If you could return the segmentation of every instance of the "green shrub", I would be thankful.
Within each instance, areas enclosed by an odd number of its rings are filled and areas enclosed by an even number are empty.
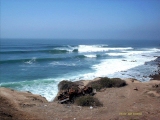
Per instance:
[[[121,78],[113,78],[111,79],[113,83],[113,87],[122,87],[126,85],[127,85],[125,81],[120,79]]]
[[[92,96],[83,96],[76,98],[75,103],[80,106],[103,106],[103,104],[96,98]]]
[[[92,85],[89,84],[92,88],[97,90],[98,91],[104,87],[99,83],[97,82],[93,82],[93,83],[90,84]]]
[[[94,81],[89,83],[88,86],[92,86],[92,88],[97,90],[98,91],[103,88],[119,87],[121,87],[126,85],[126,82],[125,81],[118,78],[114,78],[110,79],[110,78],[105,77],[103,78],[99,79],[101,80]]]
[[[103,78],[100,80],[100,84],[101,84],[103,88],[108,88],[113,87],[113,81],[109,78]]]

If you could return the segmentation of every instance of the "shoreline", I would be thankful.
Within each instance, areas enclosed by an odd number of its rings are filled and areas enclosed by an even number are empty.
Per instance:
[[[51,77],[51,82],[55,82],[54,83],[50,83],[50,80],[46,78],[38,79],[29,81],[21,79],[23,80],[22,81],[16,82],[12,84],[12,82],[8,82],[8,83],[3,82],[1,85],[2,86],[22,91],[29,91],[35,94],[39,94],[47,98],[48,101],[51,101],[56,95],[58,91],[57,90],[58,81],[59,83],[62,80],[67,80],[69,79],[70,81],[79,80],[83,79],[84,80],[88,79],[91,80],[95,78],[96,77],[102,77],[98,75],[93,76],[95,72],[94,72],[90,75],[86,75],[87,77],[82,77],[78,75],[74,77],[71,74],[71,77],[62,77],[62,79],[57,78],[57,79],[53,77],[52,79]],[[156,70],[156,66],[154,64],[152,69],[152,66],[147,64],[150,62],[148,62],[147,61],[146,66],[144,62],[143,61],[143,65],[139,67],[135,67],[135,70],[134,68],[130,70],[130,69],[125,71],[121,71],[115,72],[115,75],[108,76],[106,75],[104,76],[111,78],[115,76],[122,79],[133,78],[143,81],[144,80],[148,81],[150,79],[149,77],[152,73],[153,75],[155,70]],[[129,64],[137,64],[136,62],[132,62],[128,61]],[[158,56],[153,56],[153,60],[152,58],[153,62]],[[39,89],[35,89],[35,88],[37,84]],[[100,72],[98,73],[101,73],[101,69],[99,70]],[[104,71],[104,74],[105,72],[102,68],[102,72]],[[107,71],[111,70],[109,69],[105,70]],[[41,79],[43,83],[45,84],[41,83]],[[56,89],[51,89],[54,87]],[[120,61],[123,60],[122,58]],[[48,82],[47,83],[47,84],[44,83]],[[141,68],[143,69],[138,69]],[[104,77],[103,74],[102,76]],[[64,78],[69,78],[67,79]],[[153,69],[154,67],[155,69]],[[144,73],[143,71],[144,69]],[[80,74],[79,72],[78,74]],[[84,75],[85,76],[85,72]],[[87,72],[86,74],[88,74]],[[147,78],[148,80],[146,80]],[[138,63],[138,60],[137,61]],[[125,64],[125,61],[124,62]]]
[[[57,119],[68,120],[76,118],[82,120],[86,119],[87,120],[99,120],[112,119],[110,120],[121,119],[125,120],[132,119],[147,119],[145,120],[153,119],[157,120],[160,116],[160,106],[159,108],[160,100],[160,57],[157,57],[154,61],[150,61],[151,64],[158,64],[158,69],[154,75],[149,76],[153,78],[147,82],[141,82],[135,79],[131,78],[125,79],[127,86],[122,87],[118,88],[106,88],[96,93],[95,97],[96,97],[103,103],[103,107],[93,107],[91,110],[90,107],[84,107],[78,106],[74,104],[60,104],[56,101],[49,102],[45,98],[40,95],[36,95],[29,92],[22,92],[7,88],[0,87],[0,108],[2,108],[0,111],[0,119],[13,120],[29,119],[44,120],[44,119],[49,120]],[[96,78],[92,80],[84,80],[74,81],[85,86],[91,82],[98,80],[100,78]]]
[[[93,107],[91,110],[90,107],[83,107],[72,104],[59,104],[57,101],[49,102],[42,96],[33,94],[29,92],[21,92],[14,90],[6,88],[1,87],[0,90],[1,93],[0,96],[1,101],[0,106],[2,108],[0,111],[0,118],[10,120],[29,119],[44,120],[42,119],[51,120],[58,119],[67,120],[74,119],[74,118],[82,120],[82,119],[93,120],[99,120],[112,119],[110,120],[119,119],[127,120],[130,119],[156,119],[160,117],[160,109],[159,105],[160,97],[160,93],[156,92],[156,88],[152,87],[158,84],[160,89],[160,80],[154,80],[147,82],[141,82],[137,80],[127,79],[127,86],[122,87],[118,88],[106,88],[101,91],[96,93],[95,97],[96,97],[103,103],[103,107]],[[80,83],[87,85],[91,80],[81,80]],[[99,80],[97,78],[92,81]],[[138,90],[133,90],[138,87]]]
[[[158,56],[154,61],[156,65],[157,63],[158,69],[159,70],[155,71],[155,74],[154,75],[150,75],[150,76],[152,79],[150,80],[159,79],[160,81],[160,56]]]

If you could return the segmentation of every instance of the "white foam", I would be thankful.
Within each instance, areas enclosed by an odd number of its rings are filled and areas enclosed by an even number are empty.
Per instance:
[[[112,56],[124,56],[124,57],[138,55],[147,55],[148,57],[148,55],[153,53],[158,52],[160,51],[160,49],[152,48],[154,49],[151,49],[147,50],[149,49],[142,51],[144,50],[138,51],[134,50],[136,51],[129,50],[131,51],[120,51],[123,53],[106,53],[107,55]]]
[[[15,88],[16,89],[22,91],[29,91],[34,94],[38,94],[44,97],[49,101],[52,101],[55,96],[57,95],[58,91],[58,86],[57,86],[60,80],[58,79],[56,80],[52,78],[47,78],[49,79],[42,79],[30,81],[24,81],[12,83],[9,84],[22,84],[17,86],[19,87]]]
[[[126,71],[132,68],[134,68],[141,65],[144,65],[144,63],[155,59],[155,57],[153,57],[159,53],[155,53],[155,52],[159,52],[159,49],[151,49],[147,51],[123,51],[123,53],[106,53],[109,55],[113,56],[117,56],[122,55],[124,58],[109,59],[101,60],[102,61],[98,64],[93,65],[92,68],[95,71],[93,72],[83,74],[79,74],[75,76],[72,76],[71,80],[87,79],[91,80],[95,78],[96,77],[101,77],[110,76],[119,77],[119,75],[116,75],[114,74],[122,71]],[[148,79],[150,78],[145,78]]]
[[[73,50],[77,49],[77,47],[73,47],[68,45],[69,46],[63,47],[58,47],[53,49],[56,50],[65,50],[69,52],[73,52]]]
[[[108,47],[108,45],[79,45],[75,47],[70,46],[58,47],[53,49],[62,50],[67,50],[69,52],[74,52],[72,51],[77,49],[79,53],[83,53],[86,52],[84,53],[89,52],[102,52],[111,50],[115,51],[113,50],[121,50],[119,51],[126,50],[131,50],[134,48],[130,47]]]
[[[116,73],[116,72],[125,71],[132,68],[142,65],[144,65],[144,63],[155,59],[154,55],[156,55],[155,51],[157,52],[160,50],[158,49],[150,49],[152,50],[144,51],[125,51],[125,53],[106,53],[109,55],[113,56],[117,56],[121,55],[125,58],[121,59],[123,58],[115,59],[107,59],[100,62],[102,63],[95,65],[93,65],[92,68],[96,71],[95,74],[97,76],[101,76],[110,75]]]
[[[25,62],[27,64],[31,64],[35,62],[36,61],[36,57],[34,57],[30,60]]]
[[[96,58],[98,56],[96,55],[90,54],[92,55],[84,55],[85,57],[90,58]]]
[[[78,50],[78,52],[82,53],[85,52],[100,52],[112,50],[129,50],[134,48],[131,47],[117,47],[113,48],[109,47],[105,47],[97,45],[79,45]]]

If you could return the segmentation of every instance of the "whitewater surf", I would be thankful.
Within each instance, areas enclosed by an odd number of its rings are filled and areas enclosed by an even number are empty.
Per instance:
[[[35,41],[22,41],[14,40],[9,42],[6,40],[2,40],[1,45],[0,56],[1,54],[0,63],[1,67],[0,71],[1,75],[0,78],[1,80],[0,85],[3,87],[7,87],[18,90],[23,91],[29,91],[35,94],[39,94],[45,97],[50,101],[56,96],[58,90],[57,86],[60,81],[65,80],[69,80],[73,81],[80,80],[91,80],[97,77],[106,77],[130,78],[134,78],[144,82],[150,80],[149,75],[153,73],[158,69],[156,65],[145,64],[148,62],[156,59],[160,52],[159,46],[159,41],[154,41],[154,43],[147,43],[143,41],[135,41],[134,40],[135,44],[125,41],[106,41],[108,40],[101,41],[97,40],[93,41],[86,40],[82,41],[78,41],[70,40],[72,41],[62,40],[57,41],[51,40],[41,40],[40,44]]]

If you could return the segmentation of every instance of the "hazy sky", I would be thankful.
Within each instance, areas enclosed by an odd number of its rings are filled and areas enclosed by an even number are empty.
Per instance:
[[[0,24],[1,28],[1,38],[41,38],[76,39],[74,38],[83,39],[152,39],[160,39],[160,0],[1,0],[1,20]]]

